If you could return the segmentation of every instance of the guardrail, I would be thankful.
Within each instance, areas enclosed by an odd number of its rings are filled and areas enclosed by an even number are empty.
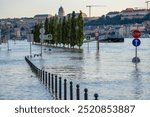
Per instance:
[[[88,89],[86,88],[84,89],[84,93],[81,93],[80,91],[80,87],[78,83],[76,86],[76,94],[73,93],[73,83],[72,81],[68,82],[70,83],[68,84],[67,79],[63,79],[60,77],[59,77],[56,75],[49,73],[48,72],[38,68],[29,60],[29,57],[25,57],[26,62],[28,63],[32,71],[37,75],[39,79],[43,84],[44,85],[48,88],[54,99],[59,100],[74,100],[74,94],[75,96],[75,100],[80,100],[80,95],[83,94],[84,96],[84,100],[88,100]],[[98,94],[96,94],[98,93],[94,94],[94,96],[93,96],[95,100],[98,100]],[[68,86],[69,84],[69,89],[67,89],[67,84]]]

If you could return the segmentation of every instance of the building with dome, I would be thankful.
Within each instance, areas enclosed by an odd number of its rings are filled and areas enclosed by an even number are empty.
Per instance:
[[[58,15],[59,17],[63,17],[65,14],[63,7],[61,6],[58,11]]]

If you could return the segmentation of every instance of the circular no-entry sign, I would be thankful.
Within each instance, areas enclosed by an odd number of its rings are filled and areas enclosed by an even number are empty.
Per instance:
[[[135,30],[132,32],[132,36],[135,38],[139,38],[141,36],[141,32],[139,30]]]

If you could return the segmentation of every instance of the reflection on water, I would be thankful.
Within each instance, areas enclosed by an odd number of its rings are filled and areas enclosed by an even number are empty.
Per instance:
[[[150,39],[141,39],[142,44],[138,48],[138,56],[142,61],[136,65],[132,63],[132,59],[135,55],[134,50],[135,49],[132,43],[132,39],[125,39],[125,43],[100,43],[100,49],[101,50],[97,51],[96,46],[96,42],[89,43],[89,48],[87,48],[87,44],[82,45],[83,52],[66,51],[66,49],[51,48],[51,50],[49,53],[47,46],[43,52],[43,57],[35,57],[31,59],[38,67],[47,71],[54,74],[57,74],[63,78],[70,80],[75,84],[79,83],[82,91],[86,88],[88,88],[89,95],[89,99],[93,99],[94,92],[99,94],[99,99],[150,99],[150,63]],[[11,52],[6,52],[6,48],[1,48],[0,53],[1,56],[0,61],[1,68],[0,66],[1,73],[0,76],[0,90],[3,90],[0,94],[0,98],[9,99],[14,92],[15,97],[10,98],[12,99],[43,99],[42,95],[47,99],[50,97],[48,93],[42,93],[47,91],[40,85],[40,83],[35,77],[32,73],[28,65],[25,63],[24,58],[25,55],[29,55],[29,48],[28,43],[24,42],[17,42],[15,47],[10,43]],[[32,53],[36,54],[40,52],[40,46],[32,45]],[[21,94],[25,97],[18,98]],[[7,81],[5,77],[9,77],[9,81],[7,78]],[[18,88],[23,86],[24,90],[20,88]],[[30,93],[32,96],[28,97]],[[22,85],[19,85],[20,81]],[[28,90],[32,88],[32,91]],[[22,93],[23,90],[26,93]],[[3,89],[7,89],[6,91]]]
[[[146,64],[150,62],[149,56],[150,52],[149,48],[150,46],[150,39],[142,39],[142,45],[138,49],[138,55],[142,61],[137,66],[133,66],[132,59],[135,54],[134,51],[134,47],[131,39],[126,39],[124,43],[100,43],[100,51],[97,51],[95,42],[90,43],[87,49],[87,44],[83,45],[83,53],[71,52],[67,52],[63,49],[59,49],[53,48],[50,55],[45,54],[43,60],[44,58],[44,64],[39,64],[38,60],[33,62],[37,65],[41,66],[43,65],[47,71],[52,72],[50,73],[58,74],[64,78],[67,78],[68,80],[72,80],[76,83],[79,83],[83,89],[85,88],[89,88],[89,95],[91,99],[94,93],[100,93],[100,99],[150,99],[150,92],[149,90],[150,86],[149,82],[150,82],[149,76],[150,71],[149,70],[150,64]]]
[[[4,44],[0,45],[0,99],[14,99],[12,100],[17,99],[32,99],[39,99],[37,100],[44,99],[52,99],[51,96],[42,84],[40,84],[40,83],[36,77],[31,71],[31,70],[27,64],[24,59],[24,56],[29,54],[28,43],[24,41],[17,41],[15,44],[11,41],[9,44],[11,51],[7,51],[7,45]],[[37,50],[35,49],[34,49],[35,51]]]
[[[132,74],[133,79],[135,84],[134,91],[135,99],[139,99],[142,98],[143,88],[142,90],[143,86],[142,88],[143,83],[142,85],[142,79],[141,81],[142,77],[142,74],[139,68],[138,69],[138,64],[135,64],[135,69]]]

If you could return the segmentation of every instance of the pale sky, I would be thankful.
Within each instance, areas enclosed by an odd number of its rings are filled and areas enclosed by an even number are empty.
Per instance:
[[[71,13],[73,11],[78,12],[81,10],[88,15],[89,15],[89,11],[86,5],[104,5],[107,7],[92,7],[92,16],[100,16],[104,14],[104,15],[110,11],[119,11],[123,10],[127,8],[133,8],[137,7],[142,8],[146,8],[147,4],[144,2],[148,0],[0,0],[0,18],[13,18],[28,17],[32,17],[37,14],[51,14],[53,15],[58,14],[58,9],[61,5],[64,8],[65,12],[65,14]],[[150,8],[150,4],[149,2],[149,6]]]

